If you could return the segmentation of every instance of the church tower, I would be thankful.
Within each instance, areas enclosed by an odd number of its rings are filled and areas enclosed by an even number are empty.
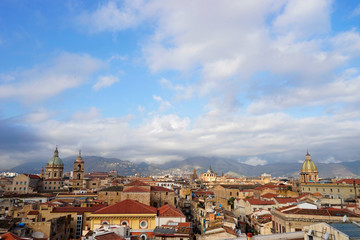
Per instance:
[[[51,158],[50,159],[46,165],[44,177],[44,181],[43,190],[48,191],[52,191],[59,190],[63,188],[63,174],[64,166],[63,162],[59,156],[59,152],[56,146],[53,157]]]
[[[73,190],[78,190],[82,188],[83,188],[84,172],[84,162],[82,159],[81,155],[81,151],[79,151],[79,154],[77,158],[74,163],[73,180],[72,184]]]
[[[300,174],[300,183],[318,182],[318,172],[317,168],[314,163],[311,159],[311,155],[307,152],[304,163],[303,163]]]

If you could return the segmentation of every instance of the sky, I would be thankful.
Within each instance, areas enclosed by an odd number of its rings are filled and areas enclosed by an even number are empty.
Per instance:
[[[326,0],[246,0],[242,1],[192,0],[155,0],[151,1],[131,0],[78,1],[74,0],[1,0],[0,5],[0,168],[10,168],[29,161],[45,161],[52,157],[54,149],[58,145],[60,157],[75,156],[80,148],[83,154],[117,158],[137,162],[158,163],[176,161],[195,156],[227,158],[253,165],[277,162],[302,162],[308,149],[314,162],[336,162],[360,160],[360,5],[358,1]]]

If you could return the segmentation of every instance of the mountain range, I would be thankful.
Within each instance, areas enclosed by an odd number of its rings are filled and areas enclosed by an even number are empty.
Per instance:
[[[119,175],[128,176],[138,173],[142,175],[152,175],[170,173],[180,169],[187,172],[191,172],[195,168],[198,174],[205,172],[211,167],[219,176],[223,173],[233,176],[259,176],[264,173],[270,174],[275,177],[298,177],[302,163],[286,162],[278,162],[255,166],[242,163],[231,159],[210,157],[194,157],[185,159],[181,161],[172,161],[161,164],[135,163],[130,161],[113,158],[107,158],[96,156],[82,156],[85,163],[85,172],[107,172],[110,170],[117,170]],[[331,163],[315,163],[319,171],[319,177],[323,178],[330,177],[355,177],[360,175],[360,161],[352,161],[354,162]],[[46,167],[46,162],[28,162],[14,167],[11,171],[22,173],[31,173],[35,174],[40,173],[42,167]],[[73,168],[73,164],[76,156],[63,158],[65,172],[70,172]]]

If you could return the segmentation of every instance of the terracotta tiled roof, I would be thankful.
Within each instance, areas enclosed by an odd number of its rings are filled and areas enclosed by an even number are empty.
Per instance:
[[[266,201],[258,199],[245,199],[245,201],[247,201],[252,205],[273,205],[275,204],[274,201]]]
[[[133,187],[128,188],[124,190],[122,191],[124,192],[150,192],[150,190],[140,187],[135,186]]]
[[[151,186],[139,180],[135,180],[127,184],[124,185],[126,186]]]
[[[355,184],[360,184],[360,179],[343,179],[338,181],[335,183],[343,184],[341,183],[349,184],[353,184],[355,180]]]
[[[91,207],[79,207],[69,206],[61,207],[57,207],[52,210],[52,213],[60,213],[75,212],[79,213],[88,212],[93,212],[100,209],[105,207],[105,205],[95,205]]]
[[[39,211],[29,211],[27,215],[38,215],[39,213]]]
[[[312,194],[314,195],[312,196],[324,196],[320,193],[318,192],[316,192]]]
[[[94,212],[93,214],[143,214],[141,213],[148,214],[155,214],[157,213],[157,209],[148,205],[132,200],[128,199],[122,201],[117,203],[100,209]]]
[[[2,240],[21,240],[25,238],[22,238],[10,232],[6,232],[8,233],[5,233],[1,235],[0,236]]]
[[[301,195],[296,198],[299,199],[300,199],[310,194],[311,193],[305,193],[301,194]]]
[[[31,179],[40,179],[40,176],[31,174],[24,174],[27,176]]]
[[[278,194],[268,193],[261,195],[262,198],[266,198],[270,199],[275,197],[279,195]]]
[[[184,217],[185,219],[185,215],[178,209],[173,206],[167,204],[159,208],[158,209],[158,216],[161,217]]]
[[[291,203],[295,203],[298,201],[294,198],[274,198],[277,202],[281,204]]]
[[[308,215],[312,215],[329,216],[335,216],[342,217],[345,215],[348,217],[356,217],[360,218],[360,215],[354,213],[347,209],[337,209],[333,208],[321,209],[301,209],[297,207],[292,206],[288,206],[288,207],[281,208],[274,211],[280,211],[286,214]]]
[[[95,237],[96,240],[124,240],[126,239],[112,232],[110,233],[108,233],[101,235]]]
[[[164,187],[156,186],[151,186],[151,191],[156,191],[171,192],[175,192],[172,190]]]

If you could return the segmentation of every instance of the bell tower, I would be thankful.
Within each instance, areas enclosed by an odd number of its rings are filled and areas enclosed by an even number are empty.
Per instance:
[[[74,163],[73,177],[73,181],[72,184],[73,190],[78,190],[82,188],[83,188],[84,172],[84,162],[82,159],[81,155],[81,151],[79,151],[79,154],[77,158]]]

